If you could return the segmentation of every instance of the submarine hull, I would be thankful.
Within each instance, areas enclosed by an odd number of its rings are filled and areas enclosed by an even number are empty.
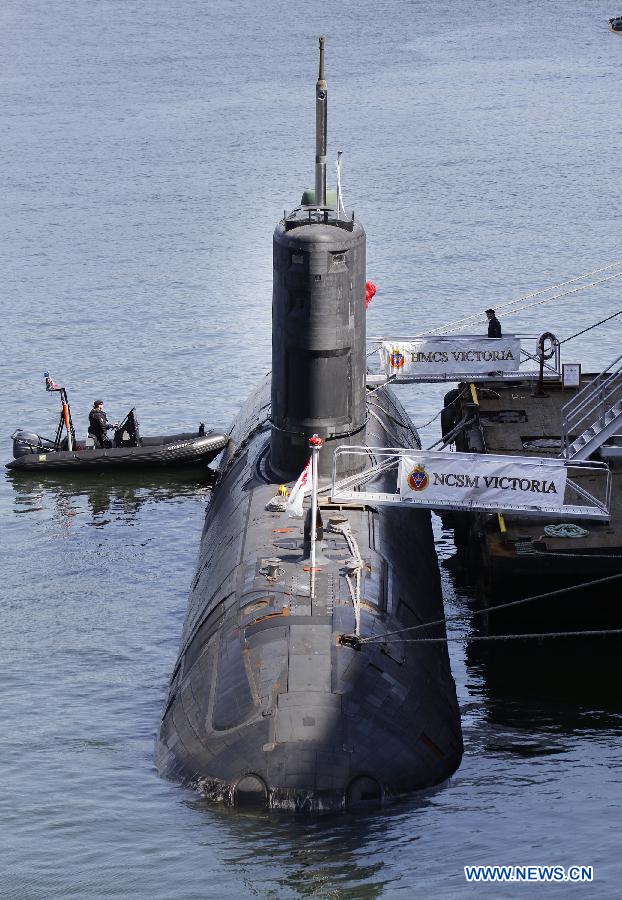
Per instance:
[[[319,501],[325,536],[317,546],[317,572],[309,572],[302,522],[272,508],[279,481],[270,470],[270,383],[266,378],[239,417],[220,465],[217,483],[207,513],[178,661],[173,673],[157,742],[156,763],[161,774],[192,786],[211,799],[238,805],[249,803],[274,809],[325,811],[377,804],[391,797],[435,785],[447,779],[461,762],[462,746],[459,711],[445,643],[408,642],[407,627],[444,618],[429,512],[391,507],[335,507],[326,499]],[[418,437],[404,410],[386,387],[370,399],[365,439],[368,446],[418,446]],[[357,608],[362,639],[402,630],[402,634],[363,644],[361,651],[339,643],[339,636],[355,631],[355,601],[347,570],[353,547],[362,561]],[[444,626],[426,628],[427,637],[444,636]],[[279,559],[276,568],[265,563]]]

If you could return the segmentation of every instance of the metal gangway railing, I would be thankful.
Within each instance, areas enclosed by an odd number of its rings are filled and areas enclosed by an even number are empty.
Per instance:
[[[611,471],[605,462],[565,460],[555,457],[544,458],[437,451],[420,451],[409,448],[387,448],[349,445],[337,448],[334,455],[331,495],[332,503],[383,505],[402,505],[406,508],[422,508],[474,512],[506,512],[518,516],[560,519],[577,518],[607,521],[610,516],[612,485]],[[507,467],[515,467],[518,477],[501,477],[500,482],[521,490],[506,490],[503,497],[496,490],[493,496],[483,487],[500,480],[490,473],[507,471]],[[564,487],[560,496],[555,491],[556,503],[549,502],[549,492],[543,493],[542,471],[551,479],[563,473]],[[414,492],[403,492],[402,463],[415,464],[416,474],[421,480],[414,487]],[[453,471],[451,475],[452,487],[438,492],[433,487],[439,476],[433,471],[437,468],[444,469],[449,465]]]
[[[561,410],[562,454],[566,459],[585,460],[608,439],[622,428],[622,355],[620,355],[604,370],[576,394]]]

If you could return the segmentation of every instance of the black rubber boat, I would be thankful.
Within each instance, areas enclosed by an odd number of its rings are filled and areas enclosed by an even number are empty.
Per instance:
[[[229,434],[213,430],[206,431],[204,424],[200,424],[197,431],[157,436],[141,436],[135,409],[131,409],[121,424],[115,427],[113,439],[105,442],[106,446],[97,446],[96,440],[90,435],[84,443],[77,441],[66,390],[55,383],[46,371],[46,391],[60,393],[61,411],[56,435],[53,440],[21,429],[12,433],[14,459],[5,466],[14,471],[78,471],[113,470],[152,467],[172,467],[206,465],[216,458],[228,443]]]
[[[612,18],[608,20],[608,25],[611,30],[616,33],[622,34],[622,16],[618,16]]]
[[[14,459],[5,466],[14,471],[52,470],[85,471],[154,467],[173,467],[192,465],[207,465],[221,452],[228,442],[228,434],[214,430],[205,431],[200,428],[197,432],[188,432],[163,436],[137,437],[136,443],[123,442],[117,445],[116,435],[111,448],[97,448],[78,443],[71,450],[62,449],[64,442],[58,450],[53,441],[28,432],[16,431],[13,436]]]

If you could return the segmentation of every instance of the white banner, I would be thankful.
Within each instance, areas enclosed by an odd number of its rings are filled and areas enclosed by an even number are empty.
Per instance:
[[[412,455],[403,455],[400,460],[398,484],[401,499],[427,506],[458,506],[463,508],[472,505],[491,509],[536,508],[546,512],[559,511],[564,505],[567,471],[564,460],[555,458],[537,458],[440,452],[420,452]]]
[[[429,375],[458,374],[487,374],[493,372],[517,372],[520,364],[520,339],[512,335],[498,339],[476,336],[461,336],[432,336],[410,341],[382,342],[381,351],[382,362],[387,376],[404,376],[410,378]]]

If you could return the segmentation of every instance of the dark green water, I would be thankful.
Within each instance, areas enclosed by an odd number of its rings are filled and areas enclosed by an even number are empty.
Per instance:
[[[613,9],[603,2],[551,3],[322,3],[295,7],[286,3],[45,2],[6,0],[0,11],[0,89],[2,242],[0,393],[4,459],[12,455],[8,436],[17,425],[50,434],[55,427],[55,400],[42,389],[44,368],[68,386],[81,436],[92,399],[102,396],[113,419],[135,404],[145,433],[188,429],[200,420],[224,427],[270,362],[271,234],[277,219],[312,181],[316,35],[327,33],[330,150],[345,150],[345,197],[368,231],[368,274],[380,288],[368,315],[368,333],[413,333],[613,262],[621,257],[619,84],[622,40],[605,29]],[[452,644],[450,653],[463,713],[466,757],[451,784],[373,815],[316,821],[247,816],[208,808],[193,795],[158,778],[152,764],[153,744],[192,579],[209,485],[197,475],[183,478],[1,478],[2,531],[0,807],[1,895],[8,898],[394,897],[453,898],[483,890],[465,884],[462,866],[472,863],[595,865],[596,881],[590,886],[520,886],[521,895],[618,897],[622,709],[619,644],[605,643],[488,649]],[[507,321],[507,328],[566,336],[620,308],[616,282]],[[615,321],[567,346],[565,360],[599,368],[619,353],[620,331]],[[401,398],[418,424],[434,416],[442,389],[402,389]],[[468,596],[443,569],[446,606],[469,626]],[[435,519],[440,557],[452,556],[452,540]],[[493,897],[517,897],[517,885],[487,888]],[[424,445],[438,437],[437,421],[423,431]]]

